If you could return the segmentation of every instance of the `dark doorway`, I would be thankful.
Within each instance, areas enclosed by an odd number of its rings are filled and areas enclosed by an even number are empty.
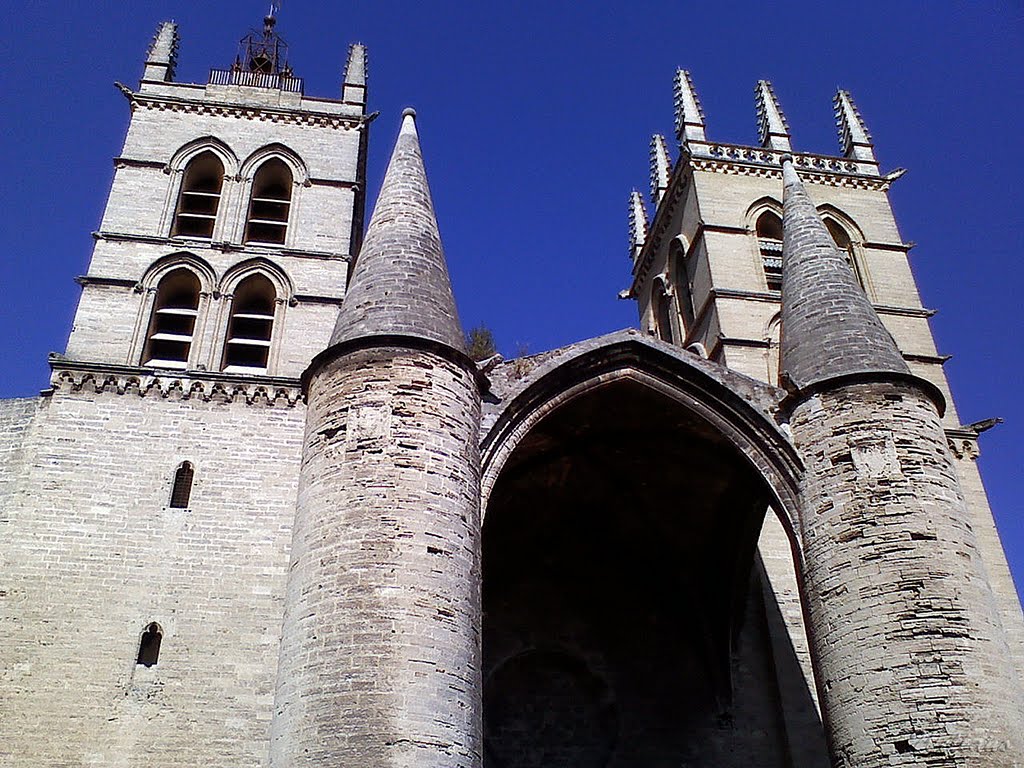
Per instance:
[[[558,408],[539,422],[512,452],[495,484],[487,507],[483,537],[485,760],[486,768],[591,768],[670,765],[767,766],[787,763],[763,611],[750,610],[750,595],[759,596],[752,571],[758,534],[769,499],[767,489],[736,449],[702,419],[676,401],[641,384],[626,380],[601,387]]]

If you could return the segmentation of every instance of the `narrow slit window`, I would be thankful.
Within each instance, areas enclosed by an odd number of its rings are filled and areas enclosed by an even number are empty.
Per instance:
[[[190,161],[184,173],[171,234],[173,236],[186,236],[204,238],[212,238],[221,196],[224,177],[223,164],[213,152],[205,151]]]
[[[175,471],[170,502],[170,507],[175,508],[187,508],[189,505],[194,474],[194,470],[192,464],[188,462],[183,462]]]
[[[770,211],[765,211],[756,221],[756,234],[768,290],[778,292],[782,287],[782,266],[783,232],[782,222],[778,215]]]
[[[290,212],[293,180],[289,167],[280,159],[274,158],[262,164],[257,171],[253,180],[252,191],[244,238],[246,242],[277,244],[284,244]]]
[[[157,664],[159,655],[162,637],[161,629],[157,623],[150,623],[140,638],[137,660],[137,664],[142,666],[151,667]]]
[[[263,374],[267,371],[273,328],[276,299],[276,292],[272,283],[264,275],[253,275],[240,282],[234,293],[222,368],[227,373]]]
[[[175,270],[162,279],[159,285],[142,360],[142,365],[169,368],[185,369],[188,365],[197,319],[200,294],[200,284],[196,275],[186,268]]]
[[[652,295],[652,299],[655,328],[657,334],[660,339],[671,343],[673,341],[671,324],[670,307],[668,298],[663,287],[659,284],[655,286]]]

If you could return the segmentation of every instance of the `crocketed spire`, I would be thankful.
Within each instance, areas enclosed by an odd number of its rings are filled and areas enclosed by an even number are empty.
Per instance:
[[[784,191],[781,374],[799,389],[830,379],[850,374],[879,372],[909,374],[909,370],[894,342],[865,295],[845,257],[836,247],[795,171],[792,159],[787,153],[782,160]]]
[[[332,345],[358,338],[380,335],[401,335],[436,341],[465,353],[466,343],[455,305],[416,130],[414,109],[405,109],[401,128],[384,180],[331,341]]]

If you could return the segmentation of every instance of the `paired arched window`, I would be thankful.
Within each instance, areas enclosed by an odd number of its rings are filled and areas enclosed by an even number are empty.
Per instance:
[[[673,341],[671,323],[671,315],[669,301],[668,297],[662,284],[658,281],[655,285],[652,291],[652,310],[656,334],[661,339],[670,343]]]
[[[199,154],[188,163],[184,172],[173,224],[171,235],[212,238],[220,201],[224,178],[224,166],[220,159],[211,151],[207,150]]]
[[[149,667],[156,665],[158,661],[162,636],[162,630],[156,622],[149,624],[143,633],[140,640],[136,664]]]
[[[167,274],[159,283],[142,359],[142,365],[181,369],[187,368],[191,351],[198,313],[200,294],[200,282],[195,273],[185,268],[178,268]]]
[[[186,461],[179,465],[175,472],[169,506],[172,508],[187,508],[189,505],[194,475],[194,469],[192,464]]]
[[[244,238],[245,242],[252,242],[274,244],[284,244],[289,219],[293,182],[293,176],[287,164],[278,158],[272,158],[261,164],[254,176]]]
[[[254,274],[240,282],[234,292],[222,366],[223,371],[233,373],[265,373],[267,369],[275,314],[276,292],[274,286],[268,278],[261,274]]]
[[[774,211],[765,211],[758,218],[756,222],[756,235],[768,291],[781,291],[782,283],[782,267],[783,227],[781,218]]]

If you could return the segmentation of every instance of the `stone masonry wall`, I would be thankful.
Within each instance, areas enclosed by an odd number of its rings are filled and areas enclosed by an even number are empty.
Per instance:
[[[805,594],[818,680],[834,764],[839,768],[902,765],[1017,766],[1024,760],[1024,702],[1020,681],[1008,659],[1007,642],[940,422],[933,404],[912,384],[849,384],[808,398],[796,407],[790,424],[807,468],[800,523],[806,564]]]
[[[42,399],[19,464],[5,469],[0,501],[0,764],[7,768],[78,768],[87,766],[184,768],[202,765],[254,768],[266,765],[274,683],[304,415],[303,407],[278,400],[276,405],[248,404],[242,396],[217,400],[183,399],[179,390],[164,398],[159,389],[123,394],[86,385],[77,390],[60,378],[54,395]],[[185,459],[196,467],[189,507],[168,507],[175,468]],[[164,632],[157,665],[136,665],[141,633],[154,621]],[[27,409],[31,401],[4,402],[0,417]]]
[[[279,671],[271,761],[281,768],[336,765],[469,767],[480,765],[479,463],[476,436],[481,404],[474,379],[461,367],[432,353],[402,348],[357,350],[326,364],[310,381],[308,418]]]

